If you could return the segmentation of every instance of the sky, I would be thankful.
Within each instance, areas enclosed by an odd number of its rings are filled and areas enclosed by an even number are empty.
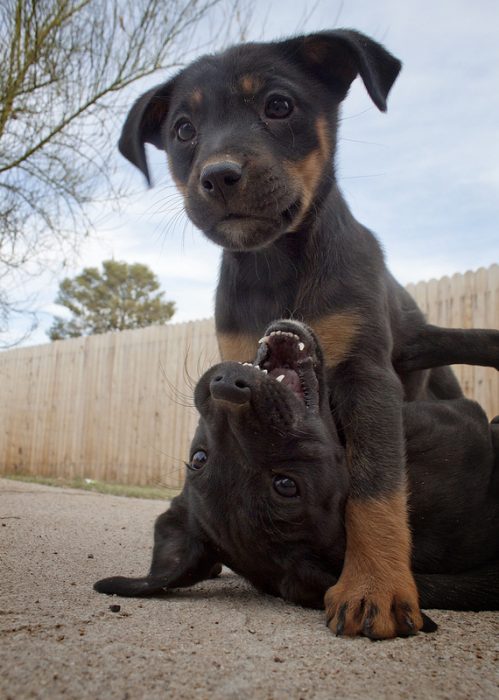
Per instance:
[[[337,27],[355,28],[379,41],[403,62],[403,68],[389,96],[387,113],[380,113],[371,102],[359,77],[355,80],[342,108],[336,163],[340,187],[355,217],[374,232],[383,245],[390,270],[403,285],[499,263],[499,3],[495,0],[381,0],[319,0],[313,3],[296,0],[256,0],[247,35],[248,40],[271,40],[295,34]],[[117,212],[103,205],[94,205],[91,211],[96,227],[91,237],[82,245],[80,258],[64,274],[71,277],[87,266],[99,266],[106,258],[148,264],[158,277],[166,298],[176,301],[175,322],[211,317],[221,251],[189,223],[166,169],[166,156],[152,148],[148,151],[155,188],[148,190],[140,173],[117,154],[118,177],[130,183],[132,193]],[[19,298],[34,297],[39,326],[22,344],[45,343],[54,314],[65,315],[55,303],[59,280],[49,276],[31,281],[29,288],[18,289]],[[150,82],[134,85],[130,92],[130,103],[150,86]],[[22,328],[14,323],[9,334],[14,339]],[[166,74],[155,77],[154,85],[171,76]]]

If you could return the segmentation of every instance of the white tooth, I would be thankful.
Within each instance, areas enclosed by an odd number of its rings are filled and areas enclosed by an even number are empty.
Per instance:
[[[264,336],[260,339],[259,339],[258,343],[260,344],[266,341],[267,337],[268,336]]]
[[[285,375],[284,374],[282,375],[278,375],[280,376],[276,377],[276,381],[278,382],[282,382],[283,378],[284,380]]]
[[[305,344],[302,342],[301,341],[298,345],[300,351],[303,351],[305,348]]]
[[[268,372],[268,370],[264,369],[260,371],[262,371],[262,373],[267,374]]]
[[[243,366],[252,366],[252,364],[248,362],[245,362],[244,361]]]

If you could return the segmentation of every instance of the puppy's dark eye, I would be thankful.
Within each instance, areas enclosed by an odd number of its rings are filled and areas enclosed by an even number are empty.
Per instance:
[[[298,495],[298,488],[296,482],[289,478],[282,475],[278,475],[273,478],[273,487],[276,492],[282,496],[287,497],[294,497]]]
[[[193,139],[196,135],[196,130],[191,122],[185,119],[183,119],[177,123],[175,129],[179,140],[184,141],[189,141]]]
[[[274,119],[283,119],[289,116],[293,110],[293,104],[290,99],[279,95],[272,95],[267,101],[265,107],[265,113],[267,117]]]
[[[203,468],[206,462],[208,457],[206,452],[202,450],[198,450],[192,455],[189,467],[194,470],[199,470]]]

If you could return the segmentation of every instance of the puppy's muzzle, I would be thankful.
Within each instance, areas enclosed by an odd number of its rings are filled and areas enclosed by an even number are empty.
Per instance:
[[[247,380],[243,375],[243,373],[238,367],[230,366],[224,368],[213,377],[210,382],[210,392],[213,399],[225,401],[237,405],[242,405],[249,402],[251,397],[251,389]]]

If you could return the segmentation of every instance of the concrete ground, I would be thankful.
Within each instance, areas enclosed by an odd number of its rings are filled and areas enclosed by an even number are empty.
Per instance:
[[[437,634],[373,643],[366,639],[335,638],[325,627],[323,613],[302,609],[259,594],[233,573],[225,571],[219,579],[149,600],[108,598],[91,590],[94,580],[113,574],[137,575],[148,570],[154,518],[165,508],[164,502],[122,498],[0,479],[0,553],[1,557],[0,642],[0,697],[15,700],[26,698],[93,698],[101,700],[134,698],[271,700],[383,698],[488,699],[499,698],[498,653],[499,614],[495,613],[455,613],[434,611],[431,616],[441,625]],[[119,612],[111,612],[110,604],[120,605]]]

